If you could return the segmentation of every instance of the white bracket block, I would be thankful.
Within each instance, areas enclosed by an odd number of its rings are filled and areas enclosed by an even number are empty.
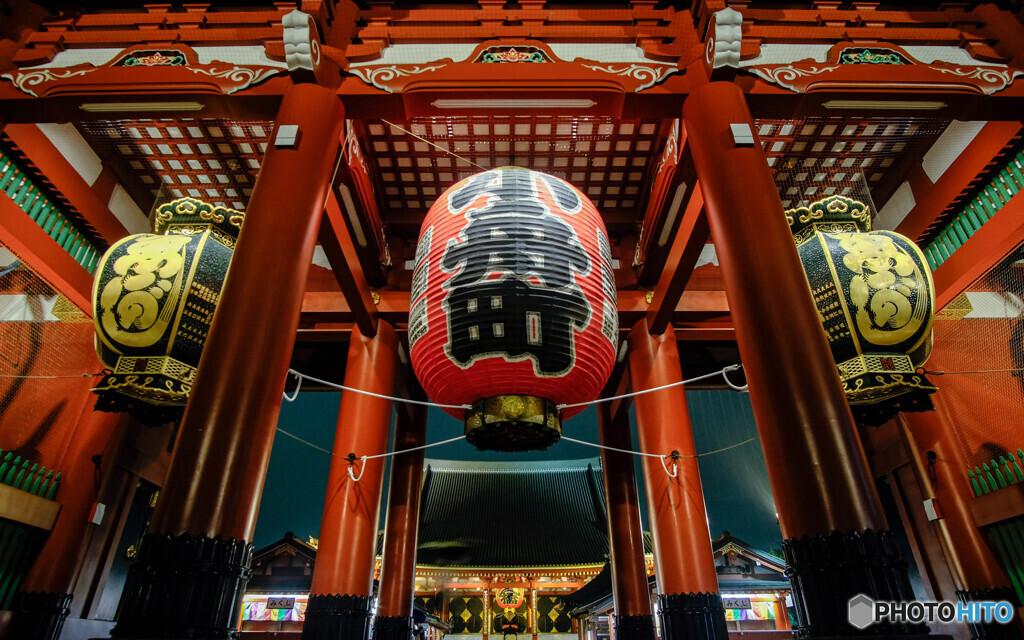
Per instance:
[[[297,125],[279,125],[274,142],[274,146],[279,149],[297,149],[301,133]]]
[[[753,146],[754,142],[753,131],[748,123],[731,123],[730,128],[735,146]]]

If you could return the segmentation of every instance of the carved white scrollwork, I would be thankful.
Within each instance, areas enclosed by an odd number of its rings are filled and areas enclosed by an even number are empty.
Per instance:
[[[679,71],[677,67],[669,65],[648,66],[634,63],[620,68],[615,64],[603,65],[582,65],[586,68],[612,74],[630,77],[643,83],[634,91],[639,92],[658,84],[670,75]]]
[[[741,13],[731,8],[726,8],[715,13],[713,34],[709,34],[709,40],[714,44],[709,44],[709,53],[713,52],[713,59],[709,60],[712,68],[731,67],[739,67],[742,39],[742,27],[743,19]]]
[[[442,68],[445,64],[424,66],[405,66],[393,65],[381,67],[360,67],[350,68],[349,72],[355,75],[367,83],[390,93],[395,92],[387,83],[401,76],[410,76]]]
[[[47,82],[64,79],[85,74],[95,70],[95,68],[86,68],[88,69],[66,70],[56,70],[46,69],[24,72],[9,73],[0,75],[1,77],[11,81],[16,88],[34,97],[39,97],[30,87]]]
[[[209,68],[193,67],[186,68],[195,73],[226,79],[234,84],[227,89],[226,93],[231,94],[258,84],[271,77],[283,73],[282,69],[263,67],[244,67],[234,66],[228,69],[217,69],[214,65]]]
[[[771,68],[759,67],[750,67],[752,71],[764,79],[777,84],[789,90],[799,92],[799,90],[791,81],[799,77],[806,76],[815,75],[836,70],[840,66],[824,66],[820,67],[812,66],[805,68],[798,68],[792,65]]]
[[[948,74],[953,74],[961,77],[979,80],[988,85],[981,88],[987,96],[996,93],[1004,89],[1013,82],[1016,77],[1024,75],[1023,71],[1006,68],[980,67],[963,69],[959,67],[945,67],[929,64],[929,68]]]

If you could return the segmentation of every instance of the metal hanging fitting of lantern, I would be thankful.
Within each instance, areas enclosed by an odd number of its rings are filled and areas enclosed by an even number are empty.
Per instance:
[[[618,334],[616,295],[609,242],[604,224],[592,202],[568,183],[551,175],[516,167],[504,167],[471,176],[453,185],[434,202],[422,225],[413,274],[409,326],[410,359],[423,388],[436,402],[449,405],[472,405],[472,410],[445,410],[464,421],[467,440],[479,449],[517,451],[547,448],[561,437],[561,421],[582,410],[578,407],[559,412],[558,405],[592,401],[602,389],[614,364]]]
[[[154,233],[133,235],[116,242],[103,256],[96,271],[92,298],[97,355],[108,371],[93,391],[98,394],[97,410],[128,412],[146,424],[157,425],[180,418],[188,397],[244,216],[240,211],[214,206],[193,198],[180,198],[157,208]]]
[[[871,231],[868,205],[836,194],[807,206],[785,211],[849,404],[860,422],[878,425],[899,411],[919,411],[933,408],[928,395],[937,390],[918,370],[930,356],[935,303],[932,276],[922,251],[909,239],[891,231]]]

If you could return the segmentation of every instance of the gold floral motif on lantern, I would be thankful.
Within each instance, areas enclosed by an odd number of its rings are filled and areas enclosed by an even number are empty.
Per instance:
[[[169,236],[134,236],[125,240],[128,244],[125,255],[118,258],[112,266],[116,276],[106,283],[99,295],[100,317],[96,320],[102,324],[103,334],[118,343],[132,347],[147,347],[153,345],[163,337],[173,319],[184,278],[185,247],[193,240],[190,236],[173,235]]]

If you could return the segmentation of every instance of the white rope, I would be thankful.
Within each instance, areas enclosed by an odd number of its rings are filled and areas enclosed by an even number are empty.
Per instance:
[[[472,405],[466,404],[459,405],[436,403],[428,401],[423,401],[381,394],[345,386],[310,376],[294,370],[295,369],[289,369],[288,373],[299,378],[305,378],[309,380],[329,387],[361,394],[402,403],[443,408],[462,409],[472,409]]]
[[[347,471],[349,476],[351,480],[358,483],[365,472],[367,456],[363,456],[361,459],[363,464],[361,465],[361,469],[358,477],[354,475],[353,469],[354,467],[354,460],[350,461],[350,465]]]
[[[677,463],[673,460],[672,467],[673,469],[671,473],[668,470],[667,466],[665,462],[665,458],[672,456],[661,456],[660,458],[662,466],[666,474],[671,478],[677,477],[678,473],[678,467]]]
[[[682,385],[689,384],[702,380],[720,375],[724,378],[727,384],[734,389],[739,390],[745,390],[746,386],[741,388],[736,386],[729,382],[726,373],[740,369],[743,365],[729,365],[720,370],[677,382],[668,384],[653,388],[590,401],[568,404],[560,404],[555,406],[560,410],[567,408],[579,407],[636,396]]]
[[[0,374],[0,378],[19,379],[70,379],[96,377],[104,375],[103,373],[85,373],[77,375],[28,375],[6,374]]]
[[[418,139],[452,156],[484,171],[487,171],[488,169],[468,159],[463,157],[448,149],[438,145],[431,141],[386,120],[381,120],[390,126]]]
[[[933,371],[922,368],[918,370],[925,375],[935,375],[964,374],[996,373],[1013,372],[1019,372],[1024,371],[1024,368],[999,369],[993,370],[952,371]]]
[[[290,397],[285,391],[284,396],[284,400],[290,403],[294,401],[297,397],[300,391],[302,383],[303,377],[300,375],[296,375],[297,381],[296,387],[292,395]],[[295,375],[295,371],[289,370],[289,375]]]
[[[723,369],[721,373],[722,377],[728,386],[734,390],[738,392],[745,392],[749,389],[747,384],[740,386],[735,385],[729,380],[726,369]],[[736,366],[737,370],[740,366]]]

